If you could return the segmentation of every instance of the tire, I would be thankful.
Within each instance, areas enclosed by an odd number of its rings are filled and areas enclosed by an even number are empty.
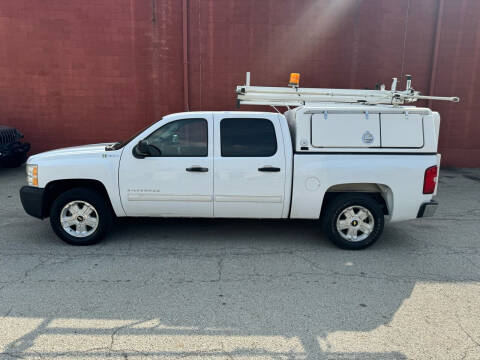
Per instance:
[[[380,206],[376,200],[365,194],[342,194],[332,200],[327,206],[325,215],[323,219],[324,230],[329,239],[337,246],[344,249],[353,249],[357,250],[366,248],[376,242],[383,232],[384,224],[384,215]]]
[[[54,201],[50,210],[50,222],[53,230],[62,240],[71,245],[83,246],[95,244],[101,241],[110,229],[113,219],[113,215],[108,203],[107,199],[96,191],[86,188],[74,188],[59,195]],[[62,225],[61,216],[64,220],[64,225]]]

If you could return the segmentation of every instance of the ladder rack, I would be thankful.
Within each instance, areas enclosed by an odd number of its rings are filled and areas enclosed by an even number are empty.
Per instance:
[[[385,90],[385,85],[381,85],[380,90],[363,90],[341,89],[313,88],[301,88],[294,84],[289,87],[276,87],[250,86],[250,73],[247,71],[246,84],[236,88],[237,98],[237,105],[244,105],[294,106],[310,105],[315,104],[332,102],[336,103],[375,104],[401,105],[407,103],[411,103],[421,100],[437,100],[444,101],[459,102],[459,97],[453,97],[425,96],[411,87],[411,76],[407,75],[407,85],[404,91],[396,91],[397,79],[393,77],[393,82],[390,90]]]

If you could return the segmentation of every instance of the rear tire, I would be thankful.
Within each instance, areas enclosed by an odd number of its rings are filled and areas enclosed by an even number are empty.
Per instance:
[[[329,239],[337,246],[344,249],[363,249],[371,245],[376,242],[383,232],[384,224],[384,215],[380,206],[376,200],[365,194],[343,194],[333,199],[327,206],[325,215],[323,219],[324,230]]]
[[[59,195],[54,201],[50,210],[50,222],[53,230],[62,240],[71,245],[83,246],[95,244],[101,241],[109,230],[113,220],[113,214],[108,204],[108,200],[96,191],[86,188],[74,188]]]

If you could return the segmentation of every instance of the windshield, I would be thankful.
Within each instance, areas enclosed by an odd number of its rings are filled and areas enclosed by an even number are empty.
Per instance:
[[[153,123],[152,123],[143,128],[127,139],[122,141],[117,142],[106,147],[106,150],[109,151],[114,150],[118,150],[124,147],[125,146],[133,140],[140,134],[147,129],[153,125]]]

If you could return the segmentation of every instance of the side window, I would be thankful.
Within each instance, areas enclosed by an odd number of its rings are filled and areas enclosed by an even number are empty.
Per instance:
[[[269,157],[274,155],[277,151],[277,143],[274,126],[270,120],[258,118],[254,119],[250,118],[226,118],[221,120],[220,126],[221,138],[221,153],[222,157]]]
[[[158,156],[165,157],[204,157],[208,155],[208,124],[207,120],[198,118],[199,119],[185,119],[173,121],[163,126],[150,135],[146,139],[154,149],[159,151]]]

